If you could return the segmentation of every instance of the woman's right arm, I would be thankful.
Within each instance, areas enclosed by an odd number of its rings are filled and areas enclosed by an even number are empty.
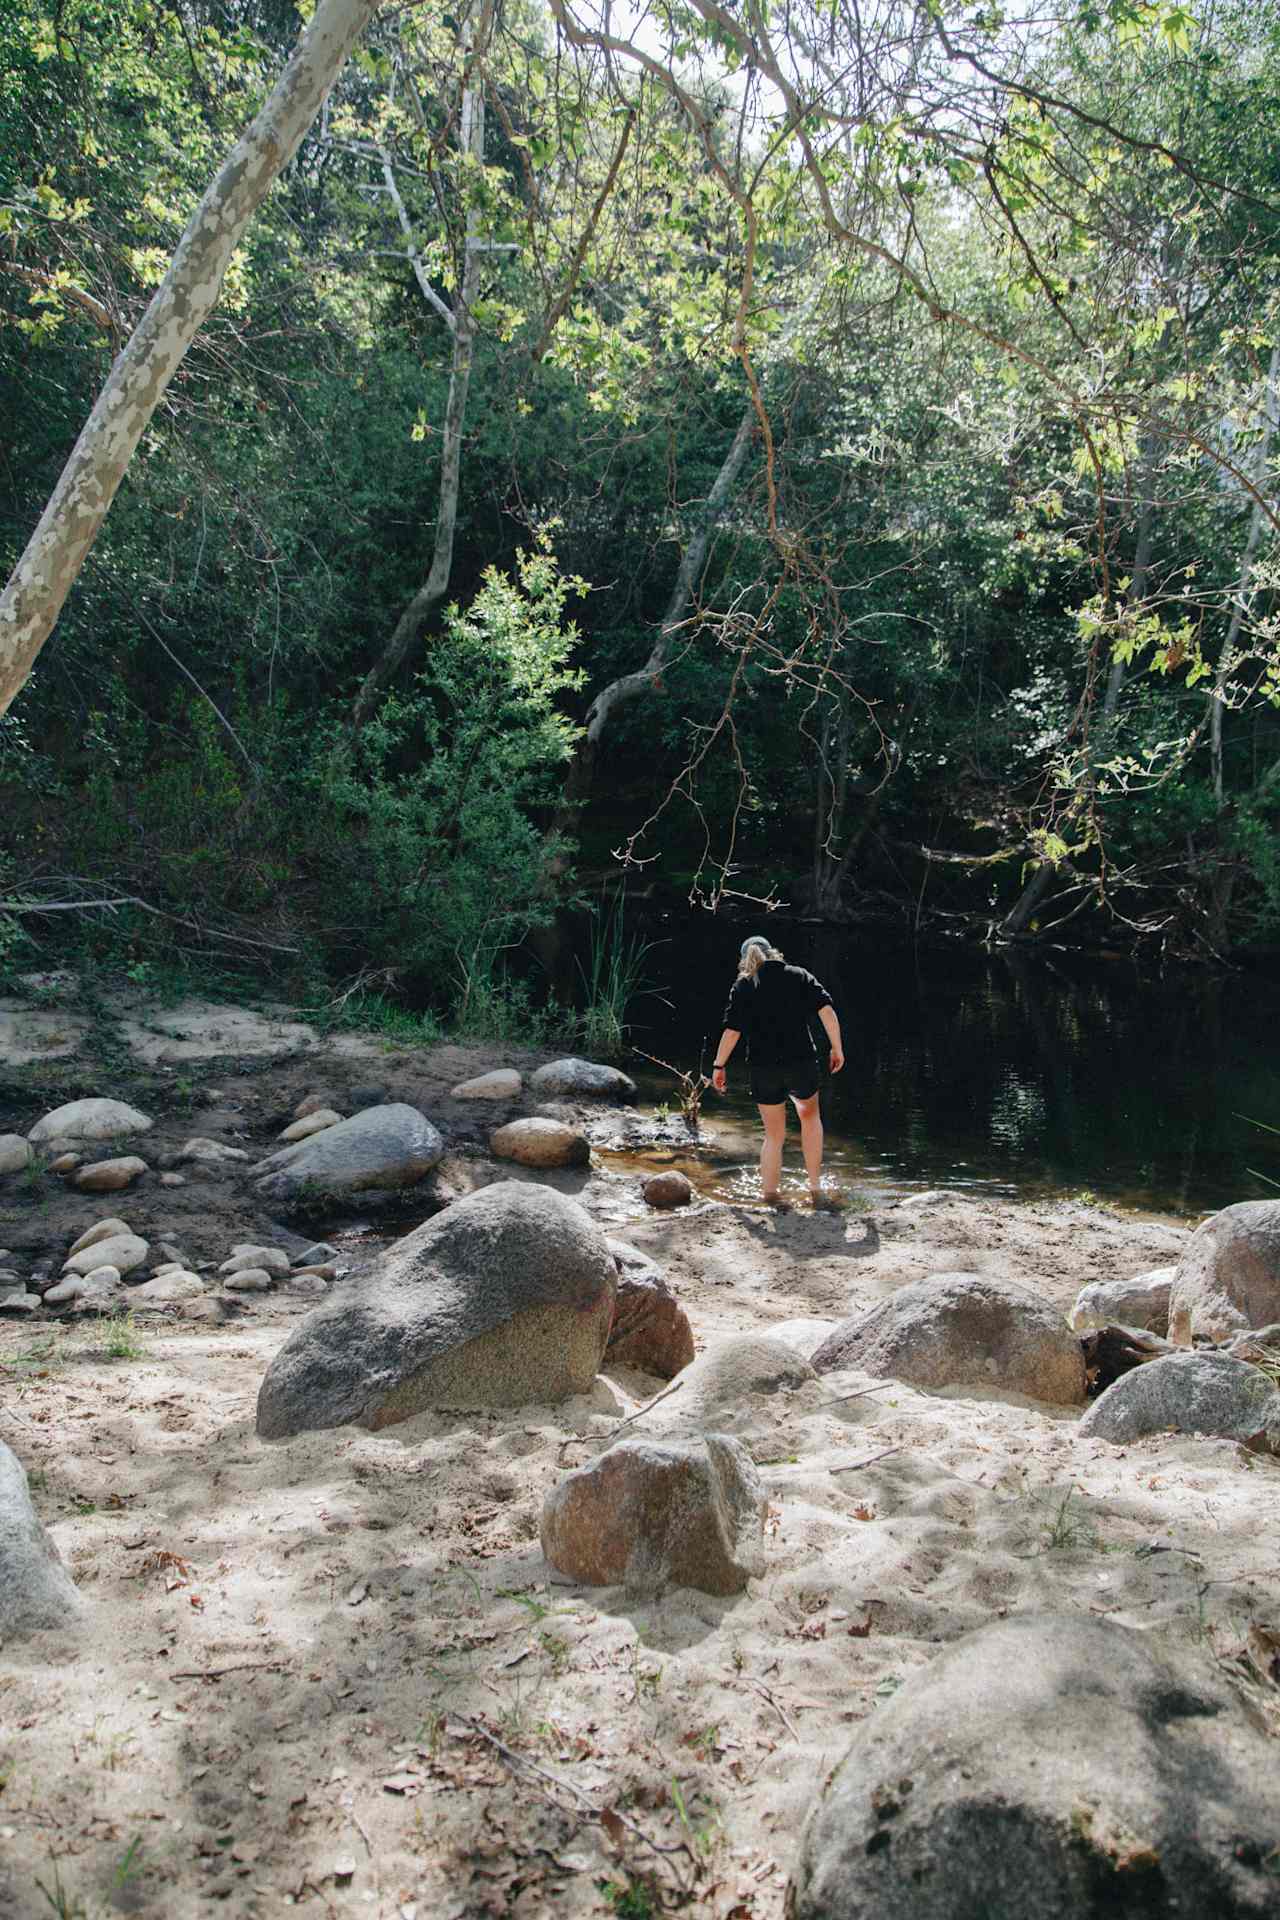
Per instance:
[[[713,1067],[712,1084],[717,1093],[724,1093],[727,1085],[726,1080],[725,1067],[741,1037],[740,1031],[726,1027],[723,1031],[717,1048]]]

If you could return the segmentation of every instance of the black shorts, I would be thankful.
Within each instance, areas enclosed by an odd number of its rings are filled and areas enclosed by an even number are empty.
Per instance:
[[[816,1054],[780,1065],[766,1064],[750,1066],[750,1090],[752,1099],[759,1105],[774,1105],[784,1103],[788,1096],[798,1099],[808,1099],[818,1092],[820,1083],[820,1067]]]

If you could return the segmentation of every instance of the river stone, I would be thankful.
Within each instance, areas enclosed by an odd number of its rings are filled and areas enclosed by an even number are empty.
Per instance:
[[[543,1117],[531,1117],[514,1121],[494,1131],[490,1138],[490,1150],[497,1157],[535,1168],[555,1168],[590,1164],[590,1148],[585,1136],[574,1128],[560,1121]]]
[[[39,1120],[28,1134],[29,1141],[37,1145],[56,1139],[79,1142],[117,1138],[149,1130],[154,1124],[150,1117],[120,1101],[104,1098],[88,1098],[69,1103],[52,1111]]]
[[[1280,1319],[1280,1204],[1279,1200],[1248,1202],[1228,1207],[1201,1224],[1193,1235],[1177,1266],[1170,1304],[1169,1336],[1177,1346],[1190,1346],[1197,1336],[1223,1342],[1239,1331],[1261,1327]]]
[[[72,1183],[77,1190],[84,1192],[112,1192],[122,1190],[149,1170],[147,1162],[136,1156],[124,1156],[82,1166],[74,1174]]]
[[[85,1604],[63,1566],[57,1547],[36,1514],[30,1496],[26,1473],[10,1448],[0,1440],[0,1642],[31,1632],[62,1627],[76,1622],[85,1612]]]
[[[293,1120],[302,1120],[325,1109],[333,1109],[332,1097],[322,1092],[316,1091],[305,1096],[298,1102],[293,1111]]]
[[[1149,1434],[1169,1432],[1207,1435],[1235,1440],[1251,1450],[1280,1455],[1280,1393],[1265,1372],[1243,1360],[1215,1352],[1182,1352],[1152,1360],[1121,1376],[1099,1396],[1080,1423],[1079,1435],[1125,1444]]]
[[[325,1129],[322,1133],[282,1148],[260,1165],[255,1183],[257,1194],[274,1201],[299,1199],[309,1193],[340,1195],[376,1189],[398,1189],[415,1185],[437,1164],[444,1151],[444,1140],[429,1120],[414,1107],[399,1103],[369,1108]]]
[[[206,1164],[215,1166],[221,1163],[245,1163],[251,1158],[247,1151],[206,1136],[194,1136],[185,1141],[172,1157],[175,1164]]]
[[[388,1249],[355,1287],[347,1286],[304,1320],[268,1367],[258,1399],[258,1433],[267,1440],[355,1421],[375,1431],[432,1406],[476,1408],[553,1403],[590,1391],[604,1352],[614,1307],[616,1271],[602,1234],[579,1205],[547,1187],[504,1181],[461,1199]]]
[[[658,1210],[669,1210],[690,1204],[693,1198],[693,1188],[687,1176],[677,1170],[670,1169],[652,1175],[645,1180],[642,1188],[643,1196],[648,1205]]]
[[[0,1134],[0,1175],[22,1171],[30,1164],[34,1157],[32,1147],[22,1136],[15,1134]]]
[[[129,1223],[120,1218],[110,1217],[96,1222],[82,1233],[72,1244],[68,1251],[68,1259],[101,1241],[121,1236],[133,1236],[133,1231]]]
[[[1156,1646],[1149,1634],[1079,1614],[1023,1613],[968,1633],[911,1676],[859,1726],[844,1758],[822,1784],[802,1833],[786,1899],[787,1920],[1187,1920],[1274,1920],[1278,1896],[1272,1865],[1280,1848],[1280,1800],[1274,1746],[1255,1726],[1200,1652],[1184,1644]]]
[[[279,1249],[249,1244],[241,1244],[233,1248],[231,1255],[217,1270],[222,1274],[232,1274],[250,1269],[264,1270],[270,1275],[283,1275],[290,1270],[291,1263],[287,1254]]]
[[[36,1310],[41,1304],[41,1297],[38,1293],[28,1292],[22,1285],[6,1290],[7,1281],[0,1288],[0,1314],[7,1313],[22,1315]]]
[[[762,1541],[767,1502],[763,1483],[748,1453],[734,1438],[710,1433],[685,1444],[660,1445],[640,1440],[618,1442],[599,1459],[568,1474],[548,1493],[541,1517],[541,1544],[548,1563],[573,1580],[591,1586],[625,1586],[635,1592],[657,1593],[669,1586],[687,1587],[720,1596],[741,1592],[763,1569]]]
[[[1081,1290],[1068,1317],[1069,1327],[1078,1332],[1115,1325],[1141,1329],[1164,1335],[1168,1330],[1170,1296],[1176,1268],[1171,1266],[1155,1269],[1129,1280],[1096,1282],[1086,1286]]]
[[[340,1122],[343,1116],[332,1108],[322,1107],[292,1121],[278,1136],[282,1142],[288,1143],[308,1138]]]
[[[78,1300],[83,1303],[108,1302],[119,1292],[122,1277],[118,1266],[103,1263],[84,1273],[64,1271],[62,1279],[46,1291],[43,1297],[46,1304],[58,1305]]]
[[[202,1296],[206,1293],[205,1283],[199,1276],[187,1270],[178,1268],[164,1271],[130,1292],[129,1304],[141,1303],[157,1305],[183,1301]]]
[[[531,1088],[539,1098],[605,1098],[621,1103],[635,1101],[637,1094],[636,1084],[628,1075],[613,1067],[570,1057],[548,1063],[536,1070],[531,1077]]]
[[[513,1100],[520,1097],[522,1090],[522,1077],[515,1069],[495,1069],[460,1083],[452,1089],[452,1098],[467,1100]]]
[[[907,1284],[868,1311],[845,1321],[812,1355],[818,1374],[854,1367],[876,1378],[892,1378],[925,1389],[968,1386],[999,1389],[1057,1405],[1081,1404],[1086,1396],[1085,1364],[1080,1341],[1067,1328],[1060,1314],[1024,1288],[984,1275],[952,1271]]]
[[[629,1244],[611,1239],[606,1243],[618,1269],[616,1305],[605,1356],[605,1366],[630,1366],[667,1380],[692,1363],[696,1351],[690,1322],[656,1263]]]
[[[127,1273],[144,1264],[150,1255],[148,1242],[127,1230],[93,1242],[68,1257],[63,1266],[63,1273],[87,1274],[96,1267],[107,1265],[117,1268],[121,1274]]]
[[[227,1290],[235,1292],[264,1292],[272,1289],[276,1283],[277,1275],[261,1267],[246,1266],[237,1268],[227,1276],[223,1283]],[[288,1271],[287,1265],[284,1271]]]

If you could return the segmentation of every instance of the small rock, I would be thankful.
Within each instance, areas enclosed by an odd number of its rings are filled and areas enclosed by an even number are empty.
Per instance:
[[[75,1142],[120,1138],[150,1130],[154,1123],[152,1118],[120,1101],[98,1098],[89,1098],[69,1103],[45,1115],[29,1132],[28,1139],[36,1145],[56,1140]]]
[[[273,1275],[282,1275],[290,1271],[290,1261],[286,1254],[277,1249],[242,1243],[234,1248],[231,1255],[217,1270],[222,1274],[233,1275],[238,1272],[248,1270],[261,1270]]]
[[[81,1192],[112,1192],[124,1189],[149,1170],[147,1162],[136,1156],[127,1156],[98,1162],[78,1168],[71,1183]]]
[[[582,1133],[560,1121],[537,1117],[516,1120],[498,1129],[490,1136],[490,1149],[496,1157],[536,1168],[552,1168],[589,1165],[590,1145]]]
[[[330,1108],[320,1108],[307,1115],[296,1119],[279,1134],[280,1141],[288,1143],[308,1138],[340,1122],[344,1116]]]
[[[228,1290],[235,1292],[267,1291],[272,1289],[275,1283],[273,1274],[262,1268],[249,1267],[235,1269],[223,1283]]]
[[[691,1324],[656,1264],[629,1244],[611,1239],[606,1242],[618,1268],[617,1298],[604,1366],[632,1366],[668,1380],[694,1360],[695,1348]]]
[[[180,1317],[187,1319],[217,1322],[225,1321],[229,1317],[227,1305],[217,1297],[206,1294],[201,1297],[186,1300],[178,1304],[178,1313]]]
[[[520,1097],[522,1090],[522,1076],[513,1069],[496,1069],[460,1083],[452,1089],[452,1098],[467,1100],[514,1100]]]
[[[103,1264],[116,1267],[122,1275],[146,1263],[150,1251],[148,1242],[129,1232],[115,1234],[94,1242],[68,1257],[63,1266],[64,1275],[69,1272],[84,1275]]]
[[[204,1136],[193,1136],[186,1141],[172,1157],[175,1165],[204,1163],[215,1165],[224,1162],[244,1163],[250,1159],[249,1151],[230,1146],[223,1142]]]
[[[605,1098],[621,1103],[633,1102],[637,1095],[636,1085],[628,1075],[613,1067],[570,1057],[548,1063],[536,1070],[530,1083],[535,1094],[542,1098]]]
[[[1280,1392],[1264,1371],[1242,1360],[1214,1352],[1183,1352],[1152,1360],[1124,1374],[1100,1395],[1078,1425],[1080,1435],[1125,1445],[1147,1434],[1171,1431],[1232,1439],[1251,1450],[1280,1456]]]
[[[184,1270],[185,1263],[180,1260],[169,1260],[155,1266],[152,1273],[152,1278],[158,1278],[169,1272]]]
[[[0,1175],[22,1171],[34,1160],[34,1154],[31,1146],[22,1136],[14,1134],[0,1134]]]
[[[84,1611],[84,1604],[64,1567],[55,1544],[39,1520],[32,1504],[25,1472],[9,1448],[0,1441],[0,1638],[6,1641],[20,1634],[71,1625]]]
[[[1153,1270],[1128,1281],[1096,1282],[1082,1289],[1067,1319],[1072,1330],[1082,1331],[1114,1325],[1140,1328],[1163,1335],[1167,1332],[1171,1290],[1176,1268],[1167,1267]]]
[[[47,1171],[52,1174],[61,1176],[73,1171],[81,1162],[81,1155],[71,1151],[67,1151],[59,1154],[50,1160]]]
[[[295,1257],[294,1263],[295,1269],[304,1269],[337,1261],[340,1257],[338,1250],[328,1243],[316,1242],[309,1245]]]
[[[338,1267],[333,1263],[322,1263],[317,1265],[296,1267],[292,1269],[294,1277],[318,1278],[327,1282],[332,1282],[338,1278]]]
[[[694,1196],[691,1183],[683,1173],[676,1170],[667,1170],[650,1176],[644,1181],[642,1189],[644,1200],[652,1207],[662,1210],[673,1209],[690,1204]]]
[[[24,1314],[33,1311],[41,1305],[41,1297],[35,1293],[30,1293],[21,1288],[0,1293],[0,1313]]]
[[[187,1180],[182,1174],[171,1171],[165,1171],[160,1174],[159,1179],[160,1184],[167,1188],[183,1187],[187,1184]]]
[[[163,1260],[181,1265],[187,1264],[182,1250],[174,1243],[166,1239],[156,1243],[155,1251]]]
[[[289,1292],[300,1295],[317,1297],[326,1294],[328,1290],[326,1280],[320,1272],[313,1270],[290,1273],[284,1281],[284,1286]],[[232,1285],[233,1281],[228,1281],[227,1285]]]
[[[132,1235],[132,1227],[122,1219],[111,1217],[96,1222],[82,1233],[72,1244],[68,1251],[68,1259],[101,1241],[123,1235]]]
[[[184,1269],[167,1269],[129,1293],[130,1303],[139,1302],[155,1304],[167,1304],[202,1297],[206,1291],[205,1285],[198,1275]]]
[[[101,1265],[85,1273],[71,1272],[44,1294],[45,1304],[63,1304],[77,1300],[83,1302],[102,1301],[114,1296],[120,1287],[122,1275],[115,1265]]]
[[[314,1092],[305,1096],[298,1102],[293,1111],[293,1119],[298,1120],[304,1119],[324,1109],[332,1107],[333,1103],[329,1096],[321,1092]]]
[[[567,1475],[548,1495],[542,1512],[541,1543],[548,1562],[573,1580],[596,1586],[622,1585],[636,1592],[655,1592],[673,1584],[721,1596],[741,1592],[763,1569],[762,1541],[767,1502],[763,1483],[747,1451],[737,1440],[715,1433],[681,1445],[621,1440],[599,1459]]]

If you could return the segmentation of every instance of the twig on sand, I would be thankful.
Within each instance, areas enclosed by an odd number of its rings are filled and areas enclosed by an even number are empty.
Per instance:
[[[883,1450],[861,1460],[842,1465],[831,1466],[828,1470],[833,1474],[853,1471],[867,1467],[902,1451],[902,1446],[898,1445]]]
[[[291,1671],[287,1663],[275,1662],[244,1662],[221,1667],[198,1670],[185,1670],[173,1672],[169,1677],[175,1680],[183,1679],[216,1680],[227,1674],[245,1671],[263,1671],[284,1672]]]
[[[479,1738],[492,1747],[515,1772],[531,1776],[559,1792],[570,1795],[583,1813],[603,1826],[612,1839],[617,1827],[625,1828],[644,1846],[657,1855],[665,1857],[684,1856],[696,1874],[697,1862],[686,1841],[667,1846],[654,1840],[634,1821],[614,1807],[598,1807],[589,1795],[574,1782],[554,1773],[515,1751],[478,1720],[460,1714],[457,1726],[446,1724],[446,1732],[457,1739]],[[546,1794],[547,1798],[563,1812],[563,1806]]]
[[[794,1739],[800,1741],[800,1733],[794,1722],[771,1691],[761,1683],[746,1675],[737,1676],[746,1685],[758,1693],[776,1712]]]
[[[353,1809],[347,1809],[347,1816],[355,1826],[366,1847],[369,1858],[373,1859],[373,1848],[368,1834],[364,1826]]]
[[[683,1385],[683,1381],[678,1378],[660,1393],[613,1428],[603,1439],[606,1445],[611,1444],[621,1432],[639,1420],[661,1402],[674,1393]],[[559,1444],[557,1457],[562,1457],[566,1448],[579,1443],[586,1445],[595,1440],[599,1440],[601,1436],[571,1435]]]
[[[861,1399],[886,1390],[901,1383],[888,1380],[878,1383],[871,1387],[825,1401],[819,1404],[815,1411],[820,1411]]]

